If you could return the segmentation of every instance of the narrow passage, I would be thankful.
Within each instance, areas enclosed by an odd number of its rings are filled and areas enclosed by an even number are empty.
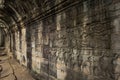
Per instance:
[[[34,79],[33,79],[31,75],[29,73],[27,69],[22,66],[17,62],[16,61],[15,59],[9,57],[5,54],[3,54],[5,53],[0,51],[0,80],[36,80]]]

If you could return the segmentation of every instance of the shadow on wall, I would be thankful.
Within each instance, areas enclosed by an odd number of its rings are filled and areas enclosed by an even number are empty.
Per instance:
[[[87,76],[82,75],[82,72],[75,72],[72,70],[67,70],[67,75],[65,79],[66,80],[88,80],[87,77]]]
[[[105,55],[104,55],[100,57],[99,58],[99,59],[95,61],[92,62],[94,62],[92,66],[89,66],[92,64],[88,62],[90,62],[90,57],[88,61],[86,61],[82,62],[82,64],[77,71],[75,71],[72,69],[67,69],[66,73],[67,73],[65,80],[120,80],[118,79],[119,77],[118,73],[116,77],[116,75],[115,70],[117,66],[113,63],[117,63],[116,60],[117,59],[116,56],[112,57],[109,57]],[[81,71],[80,69],[81,66]]]
[[[27,55],[27,65],[28,69],[30,69],[31,71],[32,67],[32,51],[31,38],[31,28],[30,27],[26,27],[26,36],[27,48],[27,53],[26,51]]]

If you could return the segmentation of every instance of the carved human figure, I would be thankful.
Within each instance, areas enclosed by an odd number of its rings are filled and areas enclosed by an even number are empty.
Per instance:
[[[115,70],[115,80],[120,80],[120,56],[114,57],[117,59],[114,60]]]
[[[83,69],[81,69],[83,73],[83,74],[87,76],[91,74],[91,63],[92,65],[91,57],[88,57],[86,61],[83,62],[81,68]]]
[[[93,58],[93,72],[94,76],[96,76],[100,74],[100,69],[99,62],[99,58],[97,57],[98,58]]]
[[[113,72],[114,70],[113,69],[112,58],[108,56],[105,55],[105,52],[100,58],[99,60],[100,68],[102,75],[102,76],[107,78],[111,79],[115,78],[113,76]]]

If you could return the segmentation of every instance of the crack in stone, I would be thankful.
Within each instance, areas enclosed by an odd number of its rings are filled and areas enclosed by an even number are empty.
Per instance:
[[[3,62],[0,64],[4,63],[4,61],[8,60],[8,62],[12,70],[12,73],[10,73],[6,75],[1,77],[3,69],[3,67],[4,66],[0,65],[0,79],[6,78],[7,77],[11,75],[12,74],[13,75],[15,79],[13,80],[17,80],[17,77],[16,77],[14,69],[9,60],[10,59],[6,59],[4,60],[0,60],[0,62]]]

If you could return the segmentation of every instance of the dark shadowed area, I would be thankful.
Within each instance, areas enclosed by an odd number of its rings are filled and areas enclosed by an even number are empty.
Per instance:
[[[14,72],[19,68],[15,68],[14,69],[14,65],[21,66],[18,71],[22,71],[22,67],[26,70],[21,73],[21,80],[31,80],[33,76],[34,80],[120,80],[120,0],[0,0],[0,80],[4,74],[3,69],[9,68],[9,66],[13,66],[11,69],[12,76],[13,76],[11,80],[18,80],[20,76],[19,73],[17,74]],[[1,62],[4,57],[7,58],[4,64]],[[7,69],[5,73],[9,72]],[[10,80],[9,78],[3,80]],[[9,65],[8,67],[5,65]]]

